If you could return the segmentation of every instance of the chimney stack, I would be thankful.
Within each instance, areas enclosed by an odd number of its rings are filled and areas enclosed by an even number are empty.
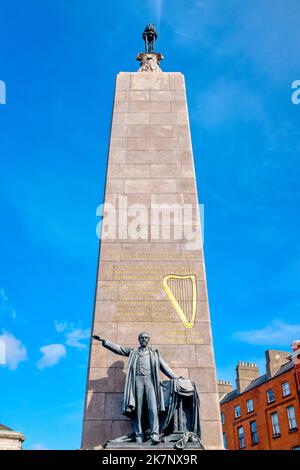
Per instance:
[[[281,366],[289,362],[290,360],[291,354],[290,352],[274,350],[268,350],[265,352],[266,362],[266,372],[269,377],[272,377],[277,371]]]
[[[294,364],[299,367],[300,365],[300,340],[294,340],[292,344],[292,351],[293,349],[292,359]]]
[[[218,380],[217,384],[219,397],[220,402],[222,398],[227,394],[231,392],[233,388],[231,383],[230,381],[222,380]]]
[[[294,364],[295,369],[296,379],[299,393],[300,391],[300,340],[294,340],[292,344],[292,348],[293,352],[292,356],[292,360]]]
[[[256,364],[247,362],[239,361],[237,366],[236,367],[236,384],[237,390],[239,393],[243,392],[248,385],[255,379],[259,377],[259,370]]]

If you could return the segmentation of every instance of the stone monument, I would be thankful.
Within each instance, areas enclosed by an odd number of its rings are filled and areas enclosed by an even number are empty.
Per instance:
[[[149,23],[143,34],[146,47],[136,58],[141,64],[137,73],[121,72],[117,75],[109,150],[102,226],[98,232],[101,239],[100,245],[93,322],[93,338],[91,344],[83,427],[82,449],[99,449],[115,440],[129,446],[133,444],[128,436],[134,435],[137,417],[122,414],[122,408],[128,363],[122,356],[130,356],[130,351],[137,350],[137,341],[141,331],[151,336],[151,348],[159,352],[171,371],[166,380],[164,367],[158,372],[167,402],[176,388],[178,398],[167,418],[159,409],[159,447],[166,438],[165,428],[171,425],[171,435],[195,429],[188,421],[190,405],[185,408],[183,395],[186,386],[200,400],[200,412],[196,433],[200,436],[205,449],[222,449],[221,425],[202,244],[200,219],[184,79],[181,73],[162,72],[160,66],[163,55],[155,51],[156,29]],[[114,347],[122,348],[126,353],[116,357]],[[102,347],[97,340],[108,340],[111,347]]]

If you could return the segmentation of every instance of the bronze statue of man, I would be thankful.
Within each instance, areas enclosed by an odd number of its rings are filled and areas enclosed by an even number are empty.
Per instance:
[[[128,368],[125,385],[122,413],[129,417],[133,418],[136,443],[143,443],[142,416],[143,402],[145,396],[147,404],[152,444],[157,444],[160,442],[159,433],[159,421],[158,416],[161,411],[165,411],[164,399],[162,389],[160,385],[160,370],[171,379],[179,377],[173,372],[162,358],[158,350],[153,350],[149,345],[150,335],[146,332],[141,332],[138,338],[140,345],[137,349],[119,345],[95,335],[94,334],[93,338],[101,341],[103,346],[115,353],[120,355],[129,357]]]
[[[142,34],[142,36],[145,42],[145,49],[146,53],[154,53],[155,45],[155,41],[157,40],[158,36],[156,29],[154,25],[150,23],[149,22]]]

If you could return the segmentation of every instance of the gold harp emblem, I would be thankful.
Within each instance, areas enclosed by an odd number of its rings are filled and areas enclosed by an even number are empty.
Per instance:
[[[166,276],[163,280],[163,287],[165,292],[172,304],[178,316],[182,322],[185,328],[192,328],[195,322],[197,298],[196,283],[196,275],[171,275]]]

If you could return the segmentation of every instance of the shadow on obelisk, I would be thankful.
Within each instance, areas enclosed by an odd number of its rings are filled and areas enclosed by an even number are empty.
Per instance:
[[[84,436],[84,442],[88,439],[89,447],[98,448],[102,446],[107,440],[132,432],[132,422],[121,414],[121,408],[126,376],[124,371],[125,365],[124,361],[116,361],[107,368],[107,376],[93,380],[89,380],[88,390],[90,395],[90,399],[85,412],[85,419],[90,421],[88,435]],[[112,420],[115,422],[113,430],[109,425]]]

